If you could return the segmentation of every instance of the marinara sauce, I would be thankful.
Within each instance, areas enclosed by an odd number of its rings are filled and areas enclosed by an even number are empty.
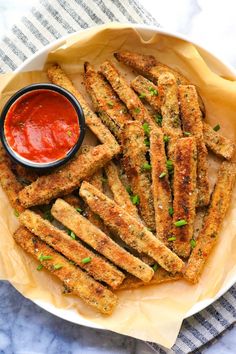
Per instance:
[[[58,160],[66,156],[66,155],[76,143],[79,137],[80,131],[77,113],[75,109],[68,99],[62,95],[54,91],[45,89],[35,90],[25,94],[15,101],[9,110],[6,117],[4,125],[5,136],[9,146],[17,153],[28,160],[39,163],[46,163]]]

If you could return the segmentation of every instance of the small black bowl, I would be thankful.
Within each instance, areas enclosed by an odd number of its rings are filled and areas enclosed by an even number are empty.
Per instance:
[[[38,170],[39,172],[43,172],[60,166],[64,164],[73,157],[80,147],[83,141],[85,133],[85,120],[82,108],[78,101],[70,92],[63,88],[59,86],[53,84],[47,83],[40,83],[38,84],[33,84],[25,87],[16,92],[7,102],[4,107],[1,114],[0,125],[0,136],[3,146],[10,157],[16,162],[22,165],[27,168]],[[40,163],[31,161],[22,157],[13,150],[8,143],[5,134],[4,129],[4,125],[5,119],[10,108],[19,98],[26,94],[36,90],[50,90],[58,93],[62,95],[67,98],[74,108],[77,114],[80,131],[79,138],[75,144],[64,157],[55,161],[44,163]]]

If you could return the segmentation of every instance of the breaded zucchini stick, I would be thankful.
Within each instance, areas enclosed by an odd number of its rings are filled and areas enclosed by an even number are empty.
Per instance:
[[[108,181],[108,184],[113,194],[114,201],[120,206],[126,210],[129,214],[137,218],[139,218],[137,210],[134,204],[131,202],[130,197],[126,189],[121,181],[119,177],[118,171],[116,166],[113,162],[109,162],[105,167],[105,170]]]
[[[198,188],[197,206],[204,206],[209,204],[210,196],[209,183],[208,168],[207,155],[207,151],[204,140],[203,133],[203,124],[201,118],[201,114],[198,103],[197,98],[197,93],[194,85],[179,85],[179,97],[181,113],[183,129],[184,131],[193,135],[196,139],[198,159],[197,168],[197,190]]]
[[[106,125],[119,141],[120,141],[124,123],[131,119],[126,107],[116,94],[110,85],[106,80],[102,74],[95,71],[92,65],[85,61],[84,67],[85,75],[85,83],[86,89],[91,98],[94,107],[99,116],[104,124]]]
[[[151,188],[151,182],[150,169],[146,169],[149,165],[146,159],[147,148],[144,142],[145,137],[143,127],[139,122],[135,121],[131,121],[127,123],[126,122],[122,138],[123,158],[122,162],[132,190],[133,194],[137,196],[137,202],[140,214],[144,222],[149,229],[155,230],[155,221],[153,201],[152,193]]]
[[[29,210],[27,210],[21,214],[19,218],[20,223],[37,236],[43,241],[70,260],[76,263],[81,268],[85,270],[98,281],[102,281],[114,288],[121,284],[125,277],[123,273],[103,258],[97,255],[85,247],[79,242],[69,236],[66,232],[55,227],[48,221],[44,219],[39,215]],[[84,263],[84,260],[89,260],[91,261]]]
[[[236,164],[225,161],[221,165],[218,172],[218,177],[211,199],[211,201],[207,215],[205,216],[203,228],[202,228],[196,241],[196,245],[191,254],[184,274],[184,278],[193,283],[197,283],[202,272],[205,264],[212,250],[218,239],[225,215],[230,204],[234,184],[236,175]]]
[[[39,260],[43,266],[52,273],[64,283],[64,286],[74,294],[78,296],[86,303],[94,308],[98,311],[109,316],[112,313],[117,303],[117,296],[108,289],[96,281],[78,267],[72,264],[64,257],[58,253],[25,228],[21,227],[14,233],[13,236],[17,244],[21,246],[27,253],[31,254],[34,258]]]
[[[16,216],[24,210],[24,208],[19,201],[19,193],[22,189],[23,187],[20,182],[18,182],[16,177],[12,171],[10,167],[10,161],[3,148],[1,144],[0,146],[0,183],[2,187],[8,198],[9,202],[14,210],[15,210]]]
[[[154,109],[156,112],[161,113],[161,101],[157,86],[152,82],[144,77],[140,75],[139,74],[131,83],[131,87],[138,93],[140,97],[147,101]]]
[[[113,201],[87,182],[83,182],[80,189],[80,194],[94,212],[98,214],[103,219],[105,224],[120,236],[123,241],[130,246],[135,249],[140,253],[142,252],[148,255],[161,265],[161,267],[173,273],[182,271],[184,265],[183,261],[161,242],[140,222],[135,218],[130,215]]]
[[[167,72],[172,73],[175,77],[178,85],[189,85],[190,83],[188,79],[178,71],[164,64],[157,61],[153,56],[140,54],[141,53],[137,53],[126,51],[122,51],[114,54],[114,55],[117,60],[131,67],[141,74],[146,77],[150,80],[157,84],[160,76],[161,75]],[[198,95],[199,105],[204,116],[205,114],[205,109],[203,101],[200,95]]]
[[[167,155],[170,160],[174,161],[174,157],[176,144],[178,140],[182,135],[180,116],[178,98],[178,88],[176,80],[172,73],[168,72],[164,72],[166,73],[161,74],[159,78],[158,85],[158,90],[160,97],[161,103],[162,125],[163,131],[165,135],[169,137],[169,140],[167,148]]]
[[[107,144],[112,153],[115,154],[119,153],[120,149],[119,145],[109,130],[103,125],[101,121],[97,116],[90,108],[84,98],[76,88],[66,74],[59,65],[55,64],[50,66],[47,72],[49,79],[52,83],[56,84],[66,89],[75,96],[75,97],[79,102],[83,110],[85,118],[86,124],[90,129],[97,137],[101,142]]]
[[[144,286],[155,285],[178,280],[182,278],[182,277],[181,273],[172,274],[163,269],[164,268],[159,267],[155,272],[153,277],[150,281],[149,283],[145,283],[141,281],[141,280],[130,275],[126,277],[122,284],[116,289],[118,290],[124,290],[135,289]]]
[[[112,239],[81,215],[72,207],[61,199],[57,199],[51,210],[53,216],[59,221],[75,233],[78,237],[112,262],[121,268],[141,279],[146,282],[150,281],[153,275],[153,269],[135,257],[122,248],[112,240]],[[93,188],[97,189],[91,185]]]
[[[174,212],[173,217],[173,238],[175,238],[172,243],[174,252],[179,256],[185,258],[189,256],[191,249],[191,245],[190,243],[193,237],[196,204],[197,198],[196,188],[197,166],[197,151],[195,137],[187,137],[179,140],[176,145],[175,155],[174,178],[174,195],[173,208]],[[174,226],[181,220],[188,224],[181,226]]]
[[[204,122],[203,123],[203,131],[204,141],[207,147],[208,148],[217,155],[229,160],[232,158],[235,151],[236,147],[234,142],[215,131],[213,129],[210,125]]]
[[[152,189],[154,205],[155,213],[156,234],[159,239],[166,244],[168,244],[168,239],[170,236],[172,225],[172,218],[169,211],[172,205],[171,189],[170,188],[168,176],[168,171],[166,165],[166,159],[164,142],[163,138],[164,136],[160,128],[151,129],[150,136],[150,158],[152,169]]]
[[[72,160],[58,170],[48,175],[41,176],[34,182],[30,185],[25,187],[19,194],[19,199],[22,205],[26,208],[35,205],[46,204],[55,198],[69,193],[78,188],[82,180],[89,177],[98,169],[106,164],[112,157],[110,151],[105,144],[94,147],[83,153],[78,155]]]
[[[141,101],[132,89],[129,84],[110,61],[105,61],[101,66],[101,70],[103,74],[110,83],[114,90],[125,104],[128,108],[129,112],[134,119],[142,123],[142,124],[146,122],[150,125],[156,124],[153,119],[150,115],[148,111]]]

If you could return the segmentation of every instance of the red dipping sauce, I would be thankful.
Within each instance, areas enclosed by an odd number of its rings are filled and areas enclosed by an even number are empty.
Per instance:
[[[5,135],[8,145],[17,153],[22,157],[28,160],[39,163],[46,163],[55,161],[64,158],[71,149],[76,143],[80,134],[80,129],[78,120],[78,116],[75,109],[68,99],[62,95],[52,90],[40,89],[42,90],[35,90],[25,94],[18,99],[14,103],[10,108],[5,119],[4,126]]]

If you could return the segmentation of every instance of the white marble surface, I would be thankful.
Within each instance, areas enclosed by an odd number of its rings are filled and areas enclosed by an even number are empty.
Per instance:
[[[133,353],[140,354],[149,354],[153,352],[150,348],[140,341],[120,335],[86,328],[68,323],[45,312],[21,296],[8,283],[0,282],[0,354],[42,354],[47,353],[51,354],[78,353],[129,354]],[[231,64],[236,68],[236,52],[235,48],[236,26],[235,16],[236,8],[236,0],[141,0],[140,1],[164,27],[189,35],[200,44],[207,47],[216,54]],[[18,21],[37,0],[0,0],[0,38]],[[236,328],[226,333],[219,341],[203,352],[207,354],[232,354],[236,352]]]

